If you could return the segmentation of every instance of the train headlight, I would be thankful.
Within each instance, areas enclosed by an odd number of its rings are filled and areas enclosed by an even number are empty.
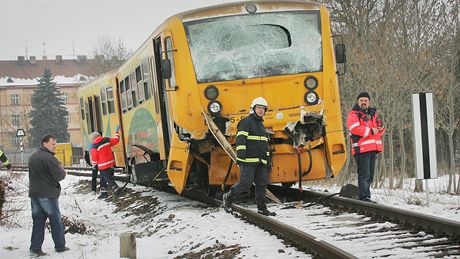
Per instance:
[[[319,97],[316,92],[312,91],[308,91],[304,96],[304,100],[307,104],[314,105],[318,103],[319,99]]]
[[[211,100],[215,100],[218,97],[219,93],[219,92],[216,86],[212,85],[210,86],[209,86],[204,90],[204,94],[207,99],[213,101]]]
[[[318,86],[318,81],[314,76],[311,76],[307,77],[304,81],[304,86],[309,90],[313,90],[317,88]]]
[[[257,11],[257,7],[253,4],[247,4],[245,7],[245,8],[247,12],[252,14],[256,12]]]
[[[222,110],[222,105],[219,101],[215,100],[211,101],[208,105],[208,111],[213,114],[217,114],[221,112]]]

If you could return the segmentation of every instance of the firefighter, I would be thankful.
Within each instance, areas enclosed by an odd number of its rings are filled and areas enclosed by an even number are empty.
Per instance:
[[[0,160],[2,161],[2,165],[6,167],[9,171],[11,168],[11,164],[7,158],[2,150],[0,150]]]
[[[226,212],[231,212],[231,205],[236,197],[245,192],[249,191],[253,183],[255,184],[255,198],[258,210],[258,213],[268,216],[275,216],[277,213],[271,212],[267,209],[265,197],[265,191],[268,184],[270,159],[268,136],[263,123],[263,117],[267,111],[268,105],[267,101],[262,97],[257,97],[252,102],[250,106],[250,114],[239,122],[237,128],[236,144],[237,160],[237,164],[240,170],[240,181],[231,188],[231,190],[223,195],[223,205]]]

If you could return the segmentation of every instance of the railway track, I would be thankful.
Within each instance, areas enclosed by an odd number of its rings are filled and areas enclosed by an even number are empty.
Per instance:
[[[460,256],[459,236],[460,232],[460,223],[431,216],[372,203],[367,203],[346,198],[333,196],[329,193],[321,193],[309,191],[303,191],[301,197],[302,201],[309,206],[289,206],[296,210],[296,219],[292,220],[292,213],[288,213],[285,205],[274,205],[270,207],[279,214],[275,217],[267,217],[256,213],[252,205],[244,206],[233,204],[234,215],[262,228],[270,233],[275,234],[287,242],[300,249],[317,257],[326,258],[364,258],[380,257],[403,258],[407,257],[409,252],[410,256],[423,257],[451,257]],[[220,201],[208,197],[202,192],[184,191],[183,196],[215,206],[220,206]],[[278,195],[283,194],[292,199],[299,196],[298,190],[292,189],[287,189],[277,186],[270,186],[271,191]],[[68,170],[68,174],[80,176],[90,176],[90,172],[83,172],[91,169],[85,168],[77,168],[77,170]],[[124,181],[127,176],[116,176],[117,180]],[[171,187],[164,190],[168,192],[175,193],[174,189]],[[394,223],[381,222],[386,220]]]

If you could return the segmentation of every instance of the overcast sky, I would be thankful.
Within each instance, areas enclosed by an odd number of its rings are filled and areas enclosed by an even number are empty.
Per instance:
[[[232,1],[226,0],[77,0],[0,0],[0,60],[8,60],[17,59],[17,56],[25,56],[27,51],[27,56],[37,56],[38,60],[43,56],[44,50],[49,59],[54,59],[54,55],[61,55],[65,58],[71,58],[75,55],[90,55],[99,38],[105,35],[109,35],[115,40],[121,39],[129,50],[135,51],[153,31],[159,25],[167,18],[172,15],[183,11]]]

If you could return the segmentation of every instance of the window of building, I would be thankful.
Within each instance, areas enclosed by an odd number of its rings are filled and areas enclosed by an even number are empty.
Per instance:
[[[11,122],[13,126],[19,126],[20,124],[20,119],[19,117],[21,116],[17,115],[12,115],[11,118]]]
[[[113,90],[111,86],[107,87],[106,89],[107,105],[108,109],[108,113],[111,114],[115,113],[114,98],[113,94]]]
[[[61,97],[65,105],[66,104],[68,103],[68,93],[63,92]]]
[[[14,105],[18,105],[19,103],[19,94],[11,94],[11,104]]]

